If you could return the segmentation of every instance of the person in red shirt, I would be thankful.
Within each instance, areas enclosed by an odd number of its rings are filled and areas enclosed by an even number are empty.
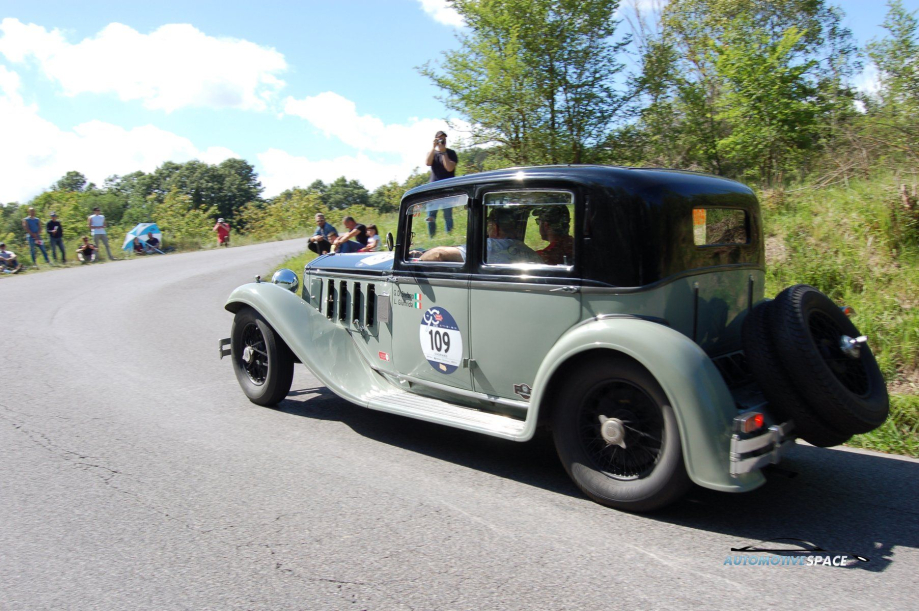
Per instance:
[[[225,222],[224,218],[218,218],[217,223],[212,230],[217,232],[218,238],[218,244],[224,246],[229,246],[230,225]]]
[[[574,239],[569,235],[570,225],[570,214],[566,206],[555,205],[538,207],[533,212],[538,224],[540,237],[549,243],[544,249],[536,251],[547,265],[573,265]]]

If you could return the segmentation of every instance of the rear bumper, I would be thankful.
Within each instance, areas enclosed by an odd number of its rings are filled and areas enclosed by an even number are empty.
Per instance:
[[[794,445],[794,436],[791,434],[794,428],[792,420],[784,423],[773,425],[756,435],[748,435],[735,432],[731,437],[730,448],[730,476],[736,476],[760,469],[770,464],[778,464],[790,445]]]

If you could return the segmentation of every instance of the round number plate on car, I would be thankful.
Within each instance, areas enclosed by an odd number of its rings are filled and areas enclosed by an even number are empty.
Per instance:
[[[443,308],[433,307],[424,312],[420,328],[420,343],[423,354],[432,367],[437,371],[444,374],[450,374],[456,371],[462,360],[463,350],[463,342],[461,333],[452,315]]]

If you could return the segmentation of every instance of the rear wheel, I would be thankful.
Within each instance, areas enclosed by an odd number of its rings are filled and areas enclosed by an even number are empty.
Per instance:
[[[292,383],[294,359],[288,347],[259,313],[251,308],[245,307],[235,315],[231,336],[231,357],[238,382],[246,395],[253,403],[264,406],[273,406],[285,398],[289,391]]]
[[[680,438],[675,416],[660,386],[649,372],[637,363],[624,359],[609,357],[590,362],[570,376],[553,416],[553,426],[556,448],[566,471],[585,494],[601,504],[630,511],[651,511],[675,501],[687,491],[691,483],[684,466]]]

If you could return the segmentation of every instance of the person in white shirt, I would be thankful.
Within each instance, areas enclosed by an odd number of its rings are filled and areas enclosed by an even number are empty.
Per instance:
[[[115,260],[110,249],[106,230],[107,224],[104,215],[102,215],[99,207],[94,207],[92,215],[88,217],[88,225],[96,247],[98,250],[100,242],[104,244],[108,256],[110,260]]]
[[[366,252],[377,251],[379,248],[380,239],[378,235],[378,230],[376,226],[372,224],[367,226],[367,232],[368,238],[367,245],[363,248],[361,248],[359,252]]]

